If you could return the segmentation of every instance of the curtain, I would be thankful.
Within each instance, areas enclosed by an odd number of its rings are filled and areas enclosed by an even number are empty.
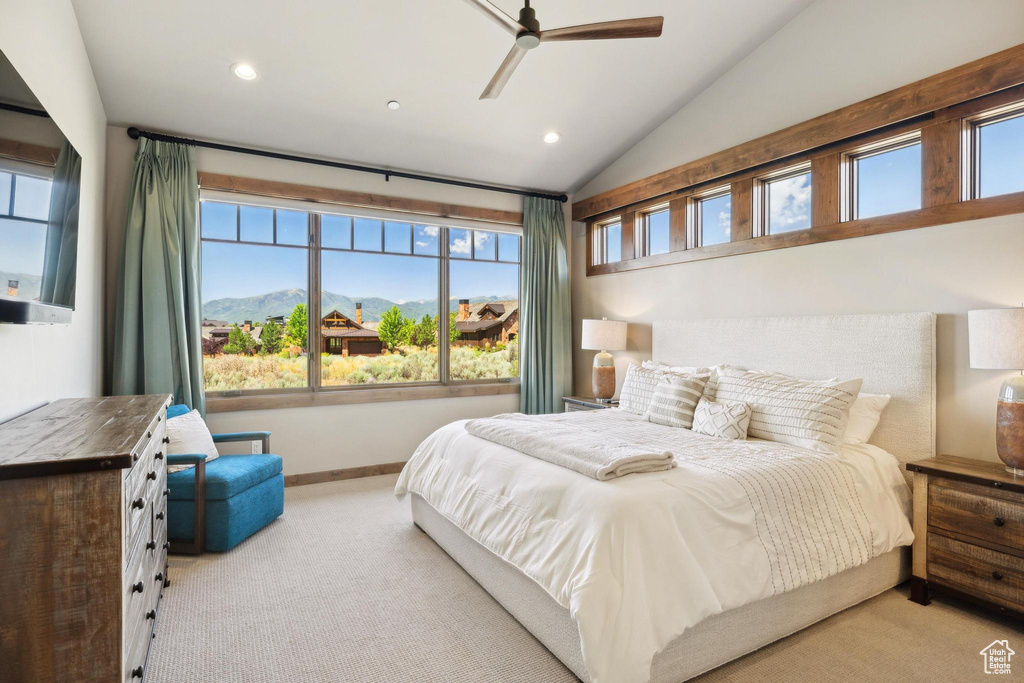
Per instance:
[[[40,301],[65,306],[73,306],[75,297],[81,165],[81,157],[66,139],[62,144],[55,166],[50,199],[49,214],[44,249],[44,257],[40,295]]]
[[[175,402],[184,404],[205,414],[202,364],[200,290],[200,240],[198,222],[198,185],[194,147],[139,138],[127,205],[117,293],[112,385],[115,395],[173,392]]]
[[[522,299],[520,327],[521,411],[528,414],[562,412],[562,397],[570,392],[572,386],[570,284],[565,218],[561,204],[557,200],[526,197],[524,203],[522,270]]]

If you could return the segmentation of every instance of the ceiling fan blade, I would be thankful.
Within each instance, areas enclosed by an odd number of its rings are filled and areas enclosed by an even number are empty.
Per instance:
[[[493,99],[497,98],[515,70],[528,51],[514,45],[484,90],[479,99]]]
[[[500,9],[487,0],[465,0],[471,5],[490,18],[503,28],[514,36],[526,30],[520,23],[505,13]]]
[[[603,22],[554,29],[541,32],[541,41],[560,41],[639,38],[659,37],[662,32],[663,16]]]

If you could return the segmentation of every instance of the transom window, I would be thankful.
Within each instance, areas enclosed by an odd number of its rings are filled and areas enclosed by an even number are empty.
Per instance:
[[[732,201],[730,188],[726,186],[715,190],[697,199],[693,203],[695,214],[696,233],[698,246],[705,246],[730,242],[732,217],[731,213]]]
[[[1024,191],[1024,112],[1019,104],[1008,111],[987,115],[972,122],[973,160],[973,180],[971,184],[974,197],[981,198]]]
[[[518,327],[520,235],[499,230],[451,227],[410,220],[224,202],[205,198],[201,203],[204,381],[208,392],[292,391],[482,380],[506,380],[518,377]]]
[[[844,189],[848,198],[846,219],[860,219],[912,210],[921,208],[922,196],[921,145],[919,132],[848,154],[846,162],[850,180]]]
[[[807,229],[811,227],[811,203],[812,191],[810,166],[805,164],[798,167],[761,179],[761,188],[763,227],[763,234],[770,235]]]
[[[643,214],[641,223],[642,237],[640,244],[644,246],[642,255],[653,255],[666,253],[670,252],[670,212],[668,206],[655,209]]]
[[[597,226],[594,232],[593,256],[595,263],[614,263],[622,260],[622,229],[621,220],[617,220]]]

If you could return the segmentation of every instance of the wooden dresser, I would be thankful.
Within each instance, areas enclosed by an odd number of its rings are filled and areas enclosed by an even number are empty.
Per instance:
[[[981,461],[951,456],[939,456],[906,465],[914,480],[914,531],[912,591],[911,600],[928,605],[930,593],[936,590],[989,605],[1003,612],[1024,615],[1024,478],[1015,477],[1005,469],[1002,463]]]
[[[164,436],[169,395],[60,400],[0,426],[0,681],[83,681],[130,682],[143,680],[161,595],[167,582],[167,474]]]

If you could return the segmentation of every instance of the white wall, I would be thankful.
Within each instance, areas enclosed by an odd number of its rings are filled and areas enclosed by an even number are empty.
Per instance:
[[[67,0],[34,0],[30,2],[3,1],[0,7],[0,48],[83,158],[82,172],[76,303],[71,325],[45,326],[0,325],[0,422],[59,398],[100,395],[101,388],[102,334],[103,201],[105,177],[106,118],[71,3]]]
[[[454,420],[478,417],[519,410],[519,394],[483,397],[440,399],[209,414],[207,421],[213,432],[265,429],[273,431],[271,449],[283,457],[286,475],[407,460],[420,442],[435,429]],[[197,150],[197,166],[201,171],[438,201],[514,211],[522,211],[521,197],[397,179],[386,182],[378,176],[276,160],[201,149]],[[112,321],[126,197],[137,142],[127,137],[124,127],[109,127],[107,153],[108,174],[107,215],[111,227],[107,239],[107,311]]]
[[[582,223],[573,226],[573,327],[578,336],[582,318],[603,317],[630,320],[629,350],[616,354],[620,386],[627,362],[651,357],[650,324],[655,319],[923,311],[938,312],[938,451],[993,460],[996,392],[1007,373],[968,369],[966,311],[972,308],[1014,306],[1024,303],[1024,216],[1016,215],[904,232],[587,278]],[[581,199],[687,162],[1020,43],[1024,42],[1024,3],[1014,0],[989,0],[967,3],[957,0],[820,0],[577,193]],[[575,353],[576,391],[589,394],[592,352]]]

